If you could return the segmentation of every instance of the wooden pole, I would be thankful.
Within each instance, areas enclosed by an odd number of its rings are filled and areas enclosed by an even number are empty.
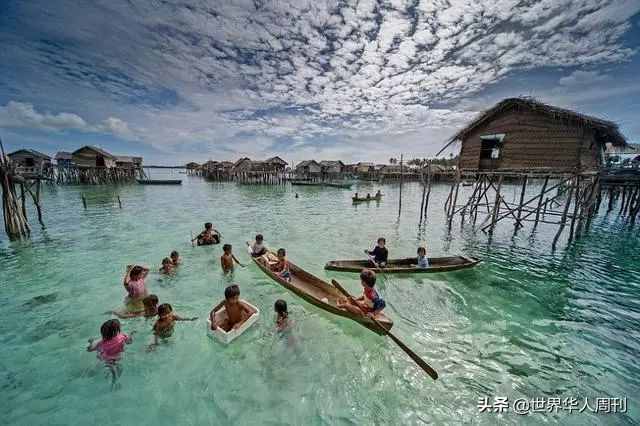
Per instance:
[[[545,192],[549,180],[549,176],[546,176],[541,190],[540,196],[536,210],[536,216],[534,225],[534,229],[537,227],[540,216],[540,211],[542,204],[543,200],[543,196]],[[546,203],[545,205],[545,212],[546,210]]]
[[[577,216],[578,210],[580,203],[580,192],[581,194],[580,185],[580,179],[581,181],[580,175],[576,175],[575,191],[574,192],[575,197],[574,204],[574,208],[571,220],[570,230],[569,241],[572,241],[574,235],[575,225],[575,221]],[[570,203],[570,199],[568,199],[568,203]]]
[[[525,174],[523,181],[522,186],[517,213],[516,223],[515,225],[516,229],[523,226],[520,221],[522,210],[524,199],[524,198],[526,191],[528,177]]]
[[[566,203],[564,208],[560,222],[560,226],[553,240],[552,247],[555,248],[557,242],[565,226],[566,222],[567,215],[569,207],[570,206],[573,193],[573,185],[569,185],[569,193],[566,199]]]
[[[398,218],[400,218],[402,205],[402,197],[403,177],[403,154],[401,154],[400,159],[400,178],[399,199],[399,203]]]
[[[120,210],[121,208],[122,210],[122,205],[121,200],[119,195],[118,194],[117,198]]]
[[[500,206],[501,198],[501,192],[500,194],[503,179],[503,175],[500,175],[496,189],[496,196],[493,209],[491,216],[491,221],[489,231],[490,234],[493,234],[494,228],[497,221],[497,218]]]
[[[423,219],[425,222],[428,216],[428,207],[430,198],[431,188],[432,179],[431,172],[431,164],[429,161],[427,171],[427,192],[425,201],[424,212],[424,219]]]
[[[456,175],[455,194],[453,200],[449,207],[449,212],[448,225],[449,229],[451,228],[453,217],[455,214],[455,207],[457,202],[459,190],[460,180],[461,176],[459,171],[458,169]]]
[[[424,175],[424,171],[422,169],[421,174],[421,179],[422,187],[423,191],[422,192],[421,203],[419,219],[419,226],[422,222],[423,218],[424,207],[426,195],[426,183]]]
[[[81,194],[82,201],[85,211],[87,208],[87,204],[86,199],[84,195],[85,194]]]

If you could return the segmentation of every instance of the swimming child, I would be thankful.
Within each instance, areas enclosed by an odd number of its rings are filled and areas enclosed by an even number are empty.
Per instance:
[[[264,240],[262,234],[256,234],[255,240],[253,244],[246,242],[249,247],[250,255],[253,257],[259,257],[267,253],[267,249],[264,245]]]
[[[232,244],[225,244],[223,247],[223,254],[220,259],[222,268],[225,275],[230,272],[233,272],[234,268],[234,262],[243,267],[246,265],[241,264],[232,252]]]
[[[417,250],[417,267],[420,268],[428,268],[429,266],[429,260],[427,257],[426,252],[426,248],[424,247],[419,247]]]
[[[292,325],[288,315],[288,309],[286,301],[281,299],[277,299],[274,305],[274,309],[277,315],[276,320],[276,330],[281,332],[289,330]]]
[[[124,312],[112,311],[107,313],[116,315],[120,318],[124,319],[128,318],[132,318],[142,316],[149,317],[153,317],[157,315],[157,309],[159,301],[157,296],[155,294],[151,294],[143,299],[143,303],[144,309],[136,311],[128,312]]]
[[[270,271],[277,273],[278,276],[285,279],[290,280],[291,276],[288,262],[286,258],[286,251],[283,247],[277,250],[277,261],[269,264]]]
[[[220,241],[220,235],[218,231],[214,228],[212,223],[208,222],[204,224],[204,230],[195,238],[191,241],[196,241],[199,246],[203,245],[207,245],[218,244]]]
[[[382,195],[380,190],[378,190],[375,195],[375,199],[376,198],[382,197],[380,196]]]
[[[376,276],[374,271],[367,269],[363,269],[360,275],[361,284],[363,288],[363,295],[354,300],[356,305],[352,304],[348,299],[342,298],[338,300],[337,305],[340,308],[345,309],[353,313],[374,317],[382,311],[386,305],[385,301],[380,297],[375,289]]]
[[[160,268],[159,272],[165,274],[172,274],[176,271],[174,270],[175,266],[171,259],[169,257],[165,257],[162,261],[162,265]]]
[[[112,387],[116,381],[121,374],[121,370],[117,363],[125,349],[125,344],[131,344],[133,332],[129,335],[121,332],[120,323],[117,319],[112,319],[103,323],[100,330],[103,339],[95,343],[95,339],[89,339],[89,345],[86,350],[90,352],[96,351],[99,359],[104,361],[112,376]]]
[[[153,326],[154,338],[154,343],[149,346],[149,350],[158,345],[159,338],[166,338],[171,337],[174,327],[176,321],[193,321],[197,319],[197,317],[189,318],[183,318],[173,313],[173,309],[171,305],[167,303],[158,306],[157,313],[158,311],[158,319]]]
[[[179,254],[178,251],[174,250],[173,250],[170,255],[170,258],[174,266],[177,266],[181,264],[182,263],[182,259]]]
[[[123,283],[128,295],[129,302],[138,302],[147,295],[145,284],[145,279],[149,272],[148,268],[136,265],[128,265],[126,273],[124,278]]]
[[[376,267],[380,268],[386,266],[388,258],[388,251],[385,246],[386,242],[385,238],[379,237],[377,241],[377,244],[372,251],[366,250],[364,251],[369,257],[370,262]]]
[[[242,301],[240,299],[240,290],[238,285],[234,284],[227,287],[224,292],[225,300],[212,309],[209,316],[211,324],[211,329],[214,330],[219,327],[228,332],[239,327],[249,318],[255,313],[255,310]],[[225,308],[226,314],[226,318],[220,321],[216,321],[215,314],[223,305]]]

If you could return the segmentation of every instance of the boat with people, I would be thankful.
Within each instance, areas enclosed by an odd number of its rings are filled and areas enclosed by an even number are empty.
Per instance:
[[[375,201],[380,201],[383,195],[383,194],[378,191],[374,196],[369,196],[371,195],[367,194],[367,197],[358,197],[358,196],[357,192],[352,198],[353,203],[357,203]]]
[[[428,258],[429,266],[425,268],[418,267],[416,257],[400,259],[392,259],[388,260],[385,267],[378,267],[373,265],[370,260],[335,260],[327,262],[325,266],[326,270],[340,271],[345,272],[359,272],[364,268],[372,269],[377,272],[390,273],[432,273],[453,271],[472,267],[481,262],[481,259],[475,257],[461,256],[441,257],[432,257]]]
[[[269,267],[267,263],[269,257],[275,258],[276,254],[272,252],[268,252],[263,256],[251,258],[261,270],[268,276],[282,286],[308,302],[326,311],[339,316],[350,319],[381,335],[385,334],[376,323],[383,325],[385,329],[390,330],[393,325],[393,321],[382,312],[376,316],[377,323],[366,315],[359,315],[337,307],[337,302],[345,296],[334,286],[307,272],[290,261],[288,261],[290,275],[290,279],[284,278],[273,272]]]
[[[164,180],[160,180],[142,179],[138,179],[136,180],[138,184],[147,185],[181,185],[182,181],[178,179],[176,180],[170,180],[172,179]]]

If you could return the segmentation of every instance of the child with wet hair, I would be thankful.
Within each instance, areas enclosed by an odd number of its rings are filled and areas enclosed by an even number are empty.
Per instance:
[[[148,318],[156,316],[158,307],[159,299],[155,294],[151,294],[143,299],[143,308],[145,309],[131,312],[127,312],[111,311],[106,313],[115,315],[122,319],[132,318],[137,317],[144,316]]]
[[[112,387],[116,384],[117,379],[121,374],[121,369],[116,363],[121,359],[121,355],[125,349],[125,344],[131,344],[133,332],[129,335],[121,332],[120,322],[116,319],[110,319],[102,324],[100,331],[103,339],[95,343],[95,339],[88,339],[89,346],[87,348],[88,352],[96,351],[99,359],[105,362],[105,366],[109,369],[112,377]]]
[[[174,327],[176,321],[192,321],[197,320],[197,317],[189,318],[183,318],[173,313],[173,309],[171,305],[167,303],[159,305],[157,310],[158,314],[158,319],[153,326],[154,342],[149,346],[149,350],[151,350],[158,345],[159,338],[166,338],[171,337]]]
[[[149,272],[148,268],[137,265],[128,265],[124,279],[123,284],[127,292],[129,299],[134,300],[140,300],[145,297],[146,297],[147,293],[145,285],[145,279]]]
[[[176,267],[182,263],[182,259],[180,256],[178,251],[174,250],[170,253],[170,257],[171,261],[172,262],[174,267]]]
[[[176,271],[174,271],[175,266],[171,259],[169,257],[165,257],[162,261],[162,265],[160,268],[159,272],[163,274],[172,274]]]

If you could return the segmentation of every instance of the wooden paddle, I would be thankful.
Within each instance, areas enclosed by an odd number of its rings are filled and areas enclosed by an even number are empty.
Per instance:
[[[191,232],[191,241],[192,247],[195,247],[194,239],[195,240],[193,237],[193,231],[189,231]]]
[[[408,347],[404,343],[388,330],[378,321],[375,318],[371,317],[372,321],[388,336],[417,364],[435,381],[438,377],[438,373],[414,352]],[[346,297],[348,298],[350,302],[356,306],[358,305],[351,295],[335,280],[332,280],[332,284]]]

